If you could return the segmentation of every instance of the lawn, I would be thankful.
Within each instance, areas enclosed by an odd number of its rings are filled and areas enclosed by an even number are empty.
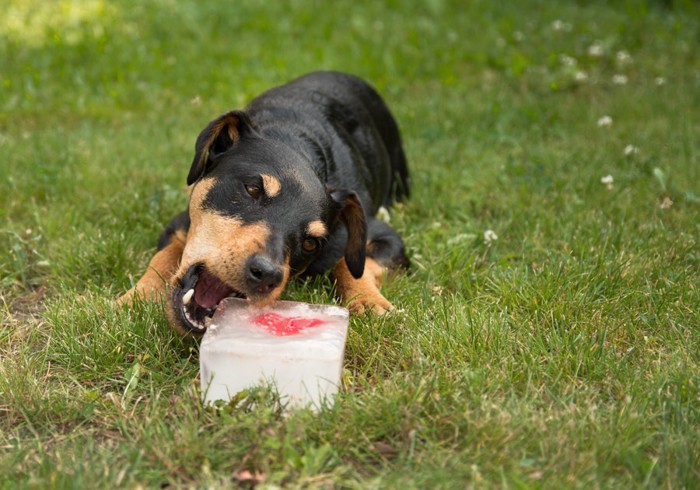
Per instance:
[[[699,488],[700,480],[700,9],[693,1],[525,1],[257,2],[94,0],[6,0],[0,27],[0,458],[0,488],[268,487],[313,488]],[[406,241],[413,267],[386,286],[383,293],[403,311],[390,315],[353,317],[346,351],[343,388],[334,405],[321,411],[283,412],[271,392],[259,391],[240,404],[217,411],[201,406],[197,341],[180,338],[168,327],[161,303],[119,308],[114,302],[144,271],[163,225],[186,205],[185,181],[197,133],[217,114],[243,106],[259,92],[316,69],[339,69],[365,77],[383,94],[401,126],[414,184],[412,199],[391,211],[391,221]],[[335,301],[330,277],[292,284],[284,298],[322,303]]]

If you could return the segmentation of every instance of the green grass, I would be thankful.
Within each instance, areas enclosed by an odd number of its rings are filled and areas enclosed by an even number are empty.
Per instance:
[[[700,145],[700,10],[691,1],[505,2],[319,2],[189,1],[135,2],[10,0],[0,21],[0,327],[0,471],[2,488],[247,487],[244,471],[261,474],[269,487],[340,488],[697,488],[700,484]],[[261,391],[240,406],[216,412],[201,407],[196,342],[180,339],[167,327],[161,304],[118,309],[112,301],[143,272],[164,223],[185,205],[185,178],[197,132],[216,114],[242,106],[260,91],[314,69],[338,69],[364,76],[379,88],[400,122],[413,175],[414,193],[410,201],[392,211],[392,222],[407,242],[414,266],[383,289],[402,314],[353,318],[346,352],[344,389],[331,409],[283,415],[272,393]],[[292,285],[286,298],[316,302],[333,301],[329,278]],[[487,244],[483,233],[492,229],[499,238]],[[615,179],[610,190],[600,180],[609,174]],[[612,118],[612,126],[597,125],[605,114]]]

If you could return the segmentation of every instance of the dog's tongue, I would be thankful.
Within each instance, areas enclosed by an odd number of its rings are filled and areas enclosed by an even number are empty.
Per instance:
[[[204,269],[199,275],[195,288],[195,292],[194,299],[199,306],[209,309],[216,307],[221,300],[232,294],[233,289],[228,286],[216,277]]]

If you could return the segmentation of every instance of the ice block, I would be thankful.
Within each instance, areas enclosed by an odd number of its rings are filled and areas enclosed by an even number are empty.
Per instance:
[[[292,407],[310,406],[319,409],[325,401],[331,404],[340,384],[349,315],[348,310],[338,306],[279,301],[270,307],[256,308],[243,299],[228,298],[219,305],[200,345],[200,376],[205,405],[220,400],[228,401],[243,389],[270,383],[276,388],[283,402]]]

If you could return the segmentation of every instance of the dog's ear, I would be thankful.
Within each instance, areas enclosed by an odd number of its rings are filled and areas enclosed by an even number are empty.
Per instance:
[[[195,153],[191,168],[187,180],[187,184],[191,185],[195,182],[204,174],[206,170],[210,170],[210,165],[212,157],[227,150],[236,144],[240,139],[242,135],[246,131],[252,127],[252,123],[246,114],[241,111],[231,111],[210,122],[206,128],[199,135],[195,144]]]
[[[355,192],[346,190],[334,190],[330,192],[331,198],[339,208],[339,212],[338,217],[345,226],[347,230],[347,240],[344,254],[345,260],[349,270],[354,278],[359,279],[363,274],[365,265],[366,249],[367,229],[365,215],[360,200]]]

